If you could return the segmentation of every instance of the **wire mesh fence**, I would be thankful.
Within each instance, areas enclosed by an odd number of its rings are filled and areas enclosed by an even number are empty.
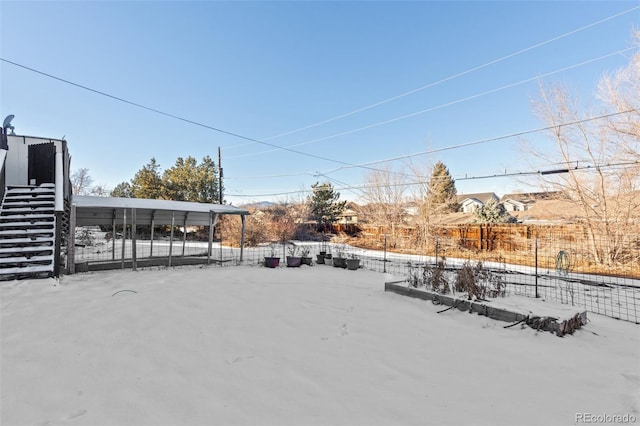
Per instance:
[[[210,248],[206,239],[185,235],[168,236],[159,234],[153,239],[142,236],[136,238],[135,249],[130,235],[110,235],[96,227],[77,228],[74,259],[76,271],[135,267],[134,257],[138,266],[171,266],[185,264],[210,264],[222,266],[247,265],[264,265],[266,257],[276,256],[282,259],[281,266],[287,265],[285,260],[294,245],[298,253],[306,248],[316,267],[317,254],[326,252],[339,256],[360,258],[360,267],[389,274],[400,280],[406,279],[417,270],[441,262],[454,273],[467,262],[473,263],[482,262],[483,267],[500,276],[510,293],[584,307],[588,311],[640,324],[640,233],[625,236],[617,252],[617,258],[604,263],[601,247],[606,246],[608,238],[597,240],[574,227],[533,227],[511,226],[482,227],[478,225],[441,228],[425,239],[416,239],[411,233],[391,238],[383,232],[377,236],[379,244],[366,244],[374,249],[361,248],[354,245],[353,240],[343,239],[346,243],[307,241],[281,244],[274,243],[242,248],[232,247],[223,240],[215,241]]]

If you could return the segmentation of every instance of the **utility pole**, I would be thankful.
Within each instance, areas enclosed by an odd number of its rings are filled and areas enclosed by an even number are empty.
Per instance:
[[[219,204],[223,204],[223,181],[222,183],[223,177],[223,170],[221,164],[221,150],[219,146],[218,148],[218,158],[219,178]]]

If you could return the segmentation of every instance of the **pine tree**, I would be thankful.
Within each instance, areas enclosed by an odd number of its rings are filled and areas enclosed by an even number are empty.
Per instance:
[[[110,196],[112,197],[133,198],[133,194],[131,186],[132,185],[128,182],[122,182],[119,184],[111,191]]]
[[[157,199],[162,198],[163,192],[163,183],[159,171],[160,165],[156,162],[155,158],[152,158],[149,163],[136,173],[134,177],[131,181],[131,191],[134,198]]]
[[[118,184],[111,193],[111,196],[118,197],[160,199],[206,203],[219,203],[219,191],[220,191],[217,166],[209,156],[204,156],[200,164],[194,157],[189,156],[185,158],[178,157],[174,166],[164,171],[161,176],[160,171],[160,166],[154,158],[137,172],[131,181]]]
[[[184,160],[181,156],[177,159],[175,165],[164,172],[162,180],[164,187],[164,198],[173,200],[206,203],[216,203],[219,201],[218,196],[218,188],[217,169],[211,157],[205,156],[199,165],[194,157],[189,156]]]
[[[307,198],[310,205],[310,211],[313,219],[320,225],[330,224],[336,221],[338,217],[344,210],[346,205],[346,201],[339,201],[340,193],[336,192],[331,184],[327,182],[321,184],[317,182],[312,186],[313,194]]]
[[[431,212],[455,212],[460,208],[456,198],[457,194],[457,190],[455,186],[455,180],[452,178],[448,169],[440,160],[434,166],[432,174],[427,187],[427,204]]]
[[[476,222],[484,224],[511,223],[517,220],[508,213],[502,204],[492,199],[484,205],[478,208],[474,211],[474,215],[476,218]]]

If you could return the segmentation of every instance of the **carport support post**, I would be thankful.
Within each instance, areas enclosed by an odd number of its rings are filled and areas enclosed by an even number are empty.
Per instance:
[[[188,212],[185,212],[184,222],[183,229],[183,236],[182,253],[182,257],[186,256],[185,255],[186,237],[187,232],[187,228]]]
[[[125,263],[124,261],[125,257],[126,231],[126,224],[127,220],[126,209],[123,209],[123,231],[122,240],[121,261],[121,268],[124,269]]]
[[[214,232],[214,228],[217,222],[218,214],[213,213],[213,211],[209,211],[209,234],[208,243],[207,260],[207,264],[210,264],[210,261],[212,253],[212,247]]]
[[[243,260],[244,241],[245,233],[245,221],[246,217],[243,213],[243,215],[241,215],[241,225],[242,223],[241,234],[240,253],[240,262],[244,261]]]
[[[116,230],[116,211],[117,210],[113,209],[112,216],[112,260],[115,261],[115,250]]]
[[[155,210],[151,212],[151,223],[150,242],[150,253],[149,257],[153,257],[153,242],[154,238],[155,218]]]
[[[168,266],[171,266],[172,260],[172,250],[174,234],[175,218],[175,213],[176,212],[172,211],[171,223],[170,240],[169,249]]]
[[[69,229],[69,233],[67,255],[67,269],[70,275],[75,273],[75,237],[76,215],[76,205],[72,203],[71,207]]]
[[[212,251],[213,233],[213,214],[210,210],[209,215],[209,230],[208,241],[207,260],[207,264],[210,264]]]
[[[132,231],[132,270],[135,271],[137,270],[137,253],[136,248],[137,248],[136,225],[136,209],[132,207],[131,211]]]

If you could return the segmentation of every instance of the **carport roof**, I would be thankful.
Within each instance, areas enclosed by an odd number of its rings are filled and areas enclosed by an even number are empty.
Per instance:
[[[226,205],[164,200],[87,196],[73,195],[72,204],[76,209],[75,220],[76,226],[104,225],[112,224],[114,217],[119,225],[123,221],[125,209],[127,212],[127,222],[131,223],[132,209],[135,209],[136,225],[150,225],[153,217],[156,225],[166,225],[171,224],[173,216],[176,225],[183,225],[186,218],[188,225],[196,225],[205,226],[209,224],[210,213],[216,214],[249,215],[249,211],[234,206]]]

